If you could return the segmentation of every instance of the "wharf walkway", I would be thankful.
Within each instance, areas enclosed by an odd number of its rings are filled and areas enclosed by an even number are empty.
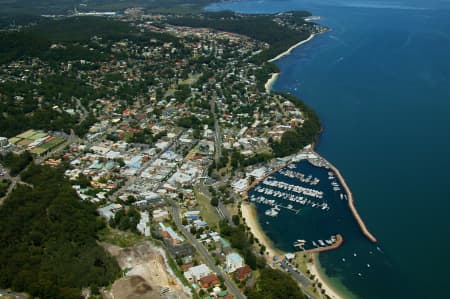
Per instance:
[[[336,243],[335,241],[332,245],[323,247],[319,247],[311,249],[298,251],[298,253],[318,253],[328,251],[330,251],[338,248],[343,244],[344,240],[342,236],[343,235],[337,234],[336,237]]]

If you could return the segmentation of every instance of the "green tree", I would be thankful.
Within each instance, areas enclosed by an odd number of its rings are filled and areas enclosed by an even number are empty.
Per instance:
[[[119,273],[119,268],[115,260],[106,253],[104,249],[97,244],[97,233],[106,226],[104,221],[98,216],[94,205],[80,200],[68,181],[64,178],[62,169],[56,169],[31,164],[28,168],[21,173],[21,179],[34,186],[18,185],[5,201],[0,210],[1,221],[0,226],[0,271],[0,288],[12,288],[17,291],[25,291],[36,297],[45,298],[80,298],[81,289],[87,287],[98,287],[107,285],[116,279]]]
[[[233,215],[232,218],[232,220],[235,225],[239,225],[240,223],[240,217],[237,215]]]
[[[212,199],[211,197],[211,205],[215,207],[217,207],[219,203],[219,199],[218,201],[217,197],[213,197]]]

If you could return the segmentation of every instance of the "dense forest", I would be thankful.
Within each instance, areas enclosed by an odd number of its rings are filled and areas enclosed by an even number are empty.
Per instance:
[[[32,155],[27,151],[22,152],[24,153],[19,154],[15,154],[11,152],[9,152],[5,154],[0,154],[0,162],[9,169],[9,172],[11,176],[15,176],[21,172],[33,159]]]
[[[126,1],[116,0],[100,0],[84,1],[62,0],[55,1],[53,0],[0,0],[0,7],[2,7],[2,14],[9,17],[5,19],[4,23],[9,24],[13,22],[18,15],[20,19],[25,18],[30,18],[36,15],[45,14],[64,14],[71,10],[72,12],[75,6],[79,11],[90,11],[94,10],[98,11],[105,10],[122,10],[131,7],[142,7],[152,11],[166,11],[169,9],[175,9],[179,11],[188,11],[199,10],[209,3],[216,2],[216,0],[158,0],[154,1],[140,0],[130,0]]]
[[[98,291],[98,287],[110,284],[119,275],[119,268],[114,259],[107,254],[96,242],[97,238],[97,232],[106,225],[99,217],[93,205],[80,201],[70,184],[63,177],[62,170],[57,170],[47,167],[32,165],[21,174],[22,180],[34,186],[32,187],[20,185],[8,196],[0,210],[0,272],[0,287],[23,291],[42,298],[80,298],[81,288],[90,287],[94,292]]]
[[[277,299],[281,298],[288,299],[302,299],[306,298],[306,297],[292,277],[282,271],[269,268],[265,268],[260,271],[260,276],[257,281],[255,287],[251,289],[248,289],[247,296],[248,299],[258,299],[262,298],[267,299]]]
[[[83,60],[102,61],[110,59],[111,52],[106,48],[99,46],[99,44],[91,40],[94,36],[104,42],[111,42],[120,40],[125,38],[137,42],[146,42],[151,38],[156,38],[159,40],[177,43],[178,39],[170,35],[152,32],[141,33],[139,30],[127,23],[107,18],[93,17],[73,17],[71,18],[43,20],[38,24],[19,31],[0,31],[0,47],[2,50],[2,54],[0,58],[0,64],[6,63],[24,57],[37,57],[43,60],[54,62],[56,63],[70,60],[85,59]],[[96,51],[92,51],[79,45],[79,43],[88,43],[90,48]],[[64,49],[59,48],[51,48],[51,44],[60,44],[64,46]]]

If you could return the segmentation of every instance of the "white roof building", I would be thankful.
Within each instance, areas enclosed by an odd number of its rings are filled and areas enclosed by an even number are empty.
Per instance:
[[[239,254],[235,253],[231,253],[226,256],[226,263],[225,268],[228,273],[231,273],[235,271],[239,268],[243,267],[245,265],[244,260]]]
[[[194,267],[191,267],[189,270],[184,273],[184,275],[188,281],[189,280],[197,281],[199,280],[203,277],[207,276],[213,272],[204,264],[199,265]]]
[[[265,167],[261,167],[256,169],[255,169],[251,172],[246,174],[248,175],[246,176],[251,176],[257,179],[263,178],[262,177],[267,173],[267,169]]]
[[[97,210],[101,216],[109,220],[114,217],[115,213],[120,209],[123,207],[119,204],[110,204],[110,205],[97,209]]]
[[[246,179],[240,179],[240,180],[232,182],[231,186],[235,189],[236,192],[241,192],[245,191],[248,186],[248,183]]]
[[[149,223],[149,213],[147,212],[140,212],[141,217],[140,221],[137,225],[137,230],[143,234],[144,236],[149,237],[150,235],[150,228],[147,224]]]

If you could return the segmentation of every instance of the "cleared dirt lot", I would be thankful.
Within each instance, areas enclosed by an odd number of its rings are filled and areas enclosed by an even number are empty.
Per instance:
[[[117,259],[118,263],[122,270],[126,270],[126,276],[114,282],[111,290],[103,294],[105,299],[135,299],[140,298],[144,299],[161,298],[176,298],[185,299],[192,297],[189,289],[184,286],[176,277],[172,272],[165,260],[165,252],[160,248],[156,247],[149,242],[144,242],[131,247],[123,248],[117,246],[103,243],[102,245]]]

